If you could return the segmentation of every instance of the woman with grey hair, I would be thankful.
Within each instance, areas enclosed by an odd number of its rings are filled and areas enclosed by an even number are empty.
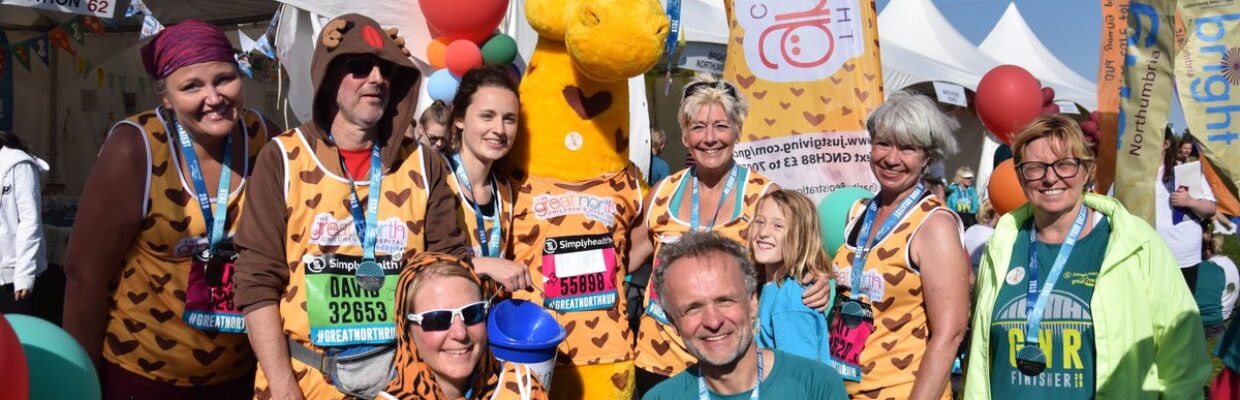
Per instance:
[[[660,251],[661,247],[675,242],[685,233],[693,231],[713,231],[738,243],[746,243],[745,231],[756,210],[757,201],[765,192],[778,188],[770,180],[758,173],[738,164],[733,158],[733,148],[739,139],[747,110],[747,103],[742,93],[731,83],[703,73],[684,87],[678,119],[682,133],[682,142],[696,161],[696,165],[673,174],[658,183],[645,199],[643,222],[630,233],[631,247],[628,262],[631,272]],[[670,324],[659,302],[657,293],[648,287],[645,304],[647,308],[641,318],[636,349],[637,389],[639,395],[663,380],[682,371],[698,361],[686,349],[675,329]],[[828,279],[821,279],[807,290],[807,305],[816,308],[824,307],[829,296]],[[652,268],[656,271],[661,267],[657,259]]]
[[[828,363],[841,373],[850,395],[877,398],[923,399],[952,398],[948,382],[955,354],[964,335],[969,311],[969,262],[962,244],[960,219],[943,205],[945,200],[931,193],[922,181],[928,166],[956,151],[953,136],[959,124],[939,111],[934,102],[925,96],[897,91],[870,115],[867,126],[872,144],[870,166],[881,188],[872,200],[860,200],[851,207],[845,242],[834,257],[838,288],[834,306],[830,314],[831,358]]]

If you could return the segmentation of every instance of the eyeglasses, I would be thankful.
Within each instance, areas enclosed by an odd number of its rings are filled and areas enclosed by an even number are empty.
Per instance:
[[[682,101],[706,88],[716,88],[724,91],[735,101],[739,101],[739,96],[736,88],[731,83],[721,80],[716,82],[698,82],[690,84],[684,87],[682,94]]]
[[[1033,181],[1042,179],[1046,176],[1048,169],[1053,169],[1056,175],[1061,179],[1071,178],[1077,175],[1080,171],[1080,167],[1085,161],[1078,158],[1066,158],[1049,163],[1034,161],[1025,161],[1017,165],[1017,169],[1023,179],[1027,181]]]
[[[432,310],[421,313],[410,313],[405,317],[414,324],[421,326],[424,331],[443,331],[448,330],[455,319],[459,317],[466,326],[470,326],[480,323],[485,320],[490,306],[490,301],[479,301],[481,302],[472,303],[456,309],[444,309]]]
[[[878,141],[871,144],[874,149],[886,154],[894,149],[898,149],[903,156],[912,156],[920,153],[923,149],[909,145],[901,145],[897,146],[885,141]]]
[[[391,76],[394,65],[390,63],[371,57],[359,57],[349,59],[345,62],[346,70],[355,78],[363,78],[370,75],[373,70],[377,65],[380,69],[380,73],[385,77]]]

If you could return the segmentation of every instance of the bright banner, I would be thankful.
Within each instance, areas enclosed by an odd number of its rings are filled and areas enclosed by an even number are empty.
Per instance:
[[[1172,71],[1174,60],[1174,18],[1175,0],[1146,0],[1130,2],[1128,19],[1129,35],[1122,75],[1124,84],[1120,89],[1121,102],[1118,117],[1115,194],[1130,212],[1153,224],[1155,212],[1153,197],[1155,176],[1162,159],[1162,144],[1174,82]]]
[[[1097,77],[1097,87],[1098,111],[1100,115],[1099,125],[1098,164],[1096,175],[1096,188],[1101,193],[1105,193],[1110,189],[1115,177],[1117,138],[1117,127],[1120,98],[1120,88],[1123,84],[1122,67],[1127,46],[1127,20],[1129,0],[1101,0],[1102,18],[1099,71]]]
[[[120,0],[58,0],[54,1],[44,0],[0,0],[0,4],[41,9],[69,13],[93,16],[104,18],[112,18],[116,8],[116,3]]]
[[[1176,57],[1176,82],[1186,121],[1193,136],[1199,140],[1201,156],[1210,161],[1214,170],[1233,198],[1240,183],[1240,124],[1240,91],[1233,96],[1231,89],[1240,83],[1240,5],[1234,0],[1214,0],[1209,2],[1181,2],[1179,9],[1185,29],[1185,39],[1183,47]]]
[[[874,0],[730,0],[726,3],[731,31],[723,77],[736,84],[750,104],[740,140],[733,151],[738,162],[772,179],[784,188],[798,191],[818,201],[836,189],[852,185],[876,192],[877,185],[869,167],[869,136],[865,129],[865,119],[883,100]]]

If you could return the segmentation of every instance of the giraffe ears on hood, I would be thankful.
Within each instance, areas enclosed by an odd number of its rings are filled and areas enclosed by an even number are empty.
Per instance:
[[[395,27],[393,27],[384,29],[385,33],[393,40],[394,44],[398,46],[404,56],[408,57],[412,56],[410,52],[405,46],[405,40],[398,34],[399,30]]]
[[[353,22],[340,19],[336,19],[328,23],[324,28],[324,32],[321,36],[323,45],[328,50],[334,50],[339,46],[344,37],[344,34],[350,30],[353,26]]]

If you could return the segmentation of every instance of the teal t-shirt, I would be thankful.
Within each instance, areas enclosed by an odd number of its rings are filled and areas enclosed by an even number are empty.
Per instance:
[[[1226,283],[1226,274],[1220,266],[1212,262],[1203,260],[1199,265],[1195,291],[1194,296],[1200,312],[1202,322],[1204,327],[1212,327],[1223,323],[1223,314],[1222,298]]]
[[[846,400],[848,396],[841,378],[835,371],[824,364],[776,350],[772,350],[775,360],[773,368],[760,385],[760,398],[785,400],[803,399]],[[696,365],[659,384],[643,396],[643,400],[679,400],[699,398],[698,385],[699,370]],[[730,395],[722,395],[712,392],[708,394],[711,400],[749,400],[751,391]]]
[[[1013,247],[1012,258],[1004,285],[996,298],[991,325],[990,358],[992,366],[990,376],[992,398],[1093,399],[1095,392],[1095,350],[1093,320],[1090,303],[1109,239],[1110,227],[1105,218],[1096,222],[1094,228],[1077,242],[1052,292],[1043,314],[1038,342],[1047,359],[1046,369],[1037,376],[1027,376],[1017,369],[1016,354],[1025,343],[1026,320],[1026,299],[1029,281],[1029,222],[1018,235]],[[1039,242],[1037,246],[1040,285],[1044,285],[1061,245]]]

